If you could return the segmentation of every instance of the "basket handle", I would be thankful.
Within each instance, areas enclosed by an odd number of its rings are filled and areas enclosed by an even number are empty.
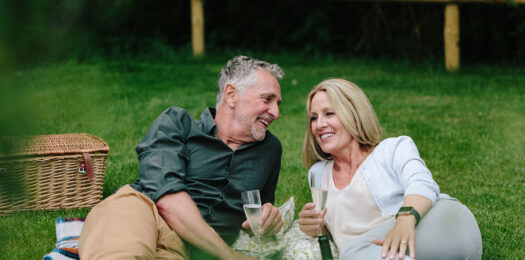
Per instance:
[[[89,180],[93,179],[94,176],[93,171],[92,165],[91,158],[89,154],[90,153],[83,153],[83,155],[85,162],[85,168],[87,175],[87,176]]]

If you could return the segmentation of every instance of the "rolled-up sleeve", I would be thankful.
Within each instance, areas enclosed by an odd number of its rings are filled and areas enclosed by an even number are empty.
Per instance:
[[[434,205],[439,195],[439,187],[433,179],[430,171],[426,166],[424,162],[420,157],[417,147],[411,138],[407,136],[400,136],[398,140],[397,144],[394,150],[393,159],[393,165],[395,174],[397,175],[404,190],[404,196],[411,194],[416,194],[421,195],[431,200],[433,205]]]
[[[139,144],[136,150],[139,162],[139,175],[136,184],[138,184],[143,193],[149,197],[155,202],[167,193],[172,193],[188,189],[184,182],[187,171],[187,166],[188,158],[186,144],[186,140],[191,130],[192,119],[190,115],[185,111],[175,108],[168,109],[156,119],[149,131]]]

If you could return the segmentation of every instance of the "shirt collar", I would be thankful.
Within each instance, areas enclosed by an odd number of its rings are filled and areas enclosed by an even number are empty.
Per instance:
[[[216,114],[216,109],[211,107],[207,107],[202,113],[200,117],[200,121],[201,127],[202,130],[209,135],[214,136],[216,135],[217,129],[216,122],[215,124],[214,118]]]
[[[211,136],[215,137],[215,136],[217,132],[217,127],[214,118],[216,114],[216,109],[211,107],[207,107],[202,113],[200,117],[200,121],[201,129],[206,133]],[[265,141],[271,133],[267,130],[265,137],[262,141],[258,141],[247,143],[242,144],[239,148],[240,149],[251,146],[257,143]]]

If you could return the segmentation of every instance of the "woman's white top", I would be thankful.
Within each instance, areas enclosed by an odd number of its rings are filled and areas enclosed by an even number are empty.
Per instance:
[[[388,138],[379,143],[359,167],[352,181],[342,190],[338,192],[334,185],[328,192],[327,205],[328,227],[337,243],[336,229],[353,237],[358,233],[362,233],[371,229],[394,216],[402,205],[406,195],[413,194],[421,195],[431,200],[433,205],[439,196],[439,188],[418,152],[416,145],[409,136],[401,136],[394,138]],[[333,179],[331,175],[333,161],[319,161],[311,167],[308,174],[314,174],[316,178],[326,178],[328,173],[330,182],[333,186]],[[370,218],[369,222],[360,222],[356,227],[354,222],[358,219],[365,220]],[[381,217],[374,210],[371,204],[375,204]],[[328,223],[333,220],[332,225]]]
[[[360,170],[357,171],[349,184],[341,190],[337,189],[332,177],[333,161],[330,161],[325,168],[325,173],[328,178],[328,195],[326,207],[327,213],[324,218],[327,226],[331,233],[338,248],[343,248],[354,238],[380,225],[394,217],[390,215],[383,215],[374,200]]]

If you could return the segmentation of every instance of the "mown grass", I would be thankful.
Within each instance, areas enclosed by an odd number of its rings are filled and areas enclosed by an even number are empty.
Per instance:
[[[281,141],[284,148],[281,173],[277,191],[277,203],[283,203],[291,196],[296,197],[296,213],[310,198],[305,177],[306,171],[301,162],[301,148],[305,125],[304,103],[309,90],[317,83],[329,77],[341,77],[357,83],[368,95],[388,136],[409,135],[415,140],[420,152],[441,188],[442,192],[457,198],[469,207],[477,219],[482,233],[485,259],[523,259],[523,242],[525,238],[524,196],[525,191],[525,68],[478,66],[465,67],[458,73],[446,73],[440,63],[414,64],[375,60],[347,60],[325,59],[305,60],[292,55],[263,57],[282,66],[287,74],[281,83],[284,102],[281,106],[281,118],[271,126],[271,130]],[[172,106],[184,107],[195,117],[199,116],[204,107],[214,105],[217,76],[228,57],[209,57],[201,60],[172,56],[158,61],[135,59],[121,59],[117,60],[97,59],[85,63],[71,62],[41,66],[1,76],[16,91],[18,98],[4,97],[1,101],[22,104],[25,109],[21,119],[30,118],[30,122],[11,122],[32,128],[25,128],[24,132],[35,134],[82,132],[91,133],[104,139],[110,146],[104,185],[104,197],[109,196],[118,186],[135,181],[138,163],[134,149],[154,120],[165,108]],[[0,259],[38,259],[54,248],[55,238],[54,219],[59,216],[80,217],[88,214],[87,208],[46,212],[22,212],[0,218]],[[18,110],[9,110],[2,113],[17,114]]]

